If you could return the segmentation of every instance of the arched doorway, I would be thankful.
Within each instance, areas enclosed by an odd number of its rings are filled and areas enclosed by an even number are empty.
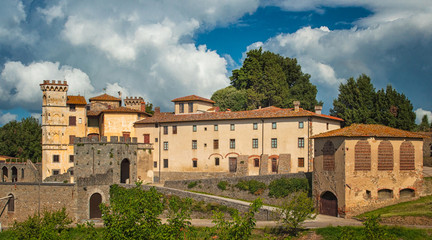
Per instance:
[[[129,183],[130,173],[130,163],[128,159],[123,159],[123,161],[121,163],[120,179],[120,183]]]
[[[101,218],[102,214],[99,206],[102,202],[102,198],[101,194],[97,193],[94,193],[90,198],[89,206],[90,214],[90,219],[99,218]]]
[[[10,212],[14,212],[15,208],[15,199],[13,194],[9,194],[8,197],[9,197],[7,205],[8,205],[8,211]]]
[[[8,180],[8,170],[6,166],[5,165],[2,169],[2,182],[7,182]]]
[[[15,166],[11,168],[12,172],[12,177],[11,175],[12,179],[12,182],[17,182],[18,178],[18,172],[16,167]]]
[[[337,198],[332,192],[326,191],[321,195],[320,202],[320,214],[328,215],[337,217],[338,215],[338,207]]]

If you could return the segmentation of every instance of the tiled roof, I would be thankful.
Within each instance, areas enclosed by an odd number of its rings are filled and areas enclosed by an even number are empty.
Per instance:
[[[216,103],[212,100],[198,96],[194,95],[190,95],[188,96],[177,98],[172,100],[172,102],[176,102],[191,101],[201,101],[211,103],[215,104],[213,103]]]
[[[338,121],[343,121],[343,119],[326,115],[321,114],[317,114],[300,108],[299,111],[295,111],[292,109],[283,109],[271,106],[271,107],[247,111],[225,112],[211,112],[199,113],[185,114],[163,113],[156,114],[149,118],[143,119],[135,123],[138,124],[158,123],[177,122],[187,122],[202,121],[221,120],[244,119],[259,119],[295,117],[306,117],[311,116],[335,120]]]
[[[90,103],[92,101],[121,101],[121,99],[107,94],[104,94],[97,96],[89,99]]]
[[[381,125],[373,124],[353,124],[351,126],[335,130],[330,131],[312,136],[311,138],[315,138],[338,137],[381,137],[404,138],[425,138],[426,136],[417,133],[406,131],[385,126]]]
[[[100,111],[88,110],[87,112],[87,116],[97,116],[103,111]]]
[[[107,109],[100,111],[103,113],[134,113],[145,114],[149,116],[151,116],[152,115],[145,112],[134,109],[129,108],[125,107],[117,107],[119,108]]]
[[[88,104],[87,103],[84,97],[82,96],[67,96],[67,104],[84,105]]]

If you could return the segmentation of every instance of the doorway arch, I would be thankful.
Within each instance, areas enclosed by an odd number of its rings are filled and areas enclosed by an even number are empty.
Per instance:
[[[326,191],[321,195],[320,202],[320,214],[328,215],[337,217],[338,215],[338,205],[337,198],[332,192],[328,191]]]
[[[120,176],[120,183],[129,183],[130,175],[130,163],[128,159],[126,158],[124,159],[123,159],[121,163]]]
[[[102,202],[102,198],[101,194],[97,193],[95,193],[91,195],[89,203],[90,219],[101,218],[102,215],[101,210],[99,206]]]
[[[5,165],[2,169],[2,182],[7,182],[8,180],[8,170],[6,166]]]
[[[12,174],[11,176],[12,182],[17,182],[18,178],[18,171],[16,167],[15,166],[11,168]]]

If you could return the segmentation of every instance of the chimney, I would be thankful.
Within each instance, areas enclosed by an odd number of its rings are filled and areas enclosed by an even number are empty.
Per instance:
[[[159,114],[160,112],[160,107],[155,107],[154,112],[154,114]]]
[[[143,101],[141,101],[140,105],[141,103],[141,111],[144,112],[145,112],[146,108],[145,102]]]
[[[121,91],[118,91],[118,93],[120,100],[120,106],[122,106],[122,95]]]
[[[322,106],[315,106],[315,113],[317,114],[321,114],[322,110]]]
[[[293,101],[294,107],[294,111],[297,112],[299,111],[300,101]]]

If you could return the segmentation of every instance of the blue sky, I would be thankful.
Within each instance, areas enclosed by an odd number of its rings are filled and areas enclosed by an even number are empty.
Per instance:
[[[113,0],[86,1],[82,0],[36,1],[4,0],[0,9],[0,126],[11,120],[29,116],[39,116],[41,111],[41,92],[38,85],[45,79],[69,81],[69,95],[80,94],[88,98],[106,92],[115,96],[119,90],[126,96],[140,96],[167,111],[172,111],[171,99],[192,94],[208,97],[215,91],[229,85],[229,77],[233,69],[240,67],[246,52],[251,49],[261,47],[287,57],[296,57],[304,72],[309,73],[313,84],[318,88],[318,100],[324,101],[324,112],[328,113],[338,92],[338,86],[350,77],[356,77],[363,73],[369,75],[377,90],[389,84],[410,98],[419,119],[426,113],[432,120],[432,80],[432,3],[427,0],[412,1],[398,0],[355,0],[351,1],[333,0],[322,1],[314,0],[241,0],[219,1],[186,0],[160,1],[156,0],[120,2]]]

